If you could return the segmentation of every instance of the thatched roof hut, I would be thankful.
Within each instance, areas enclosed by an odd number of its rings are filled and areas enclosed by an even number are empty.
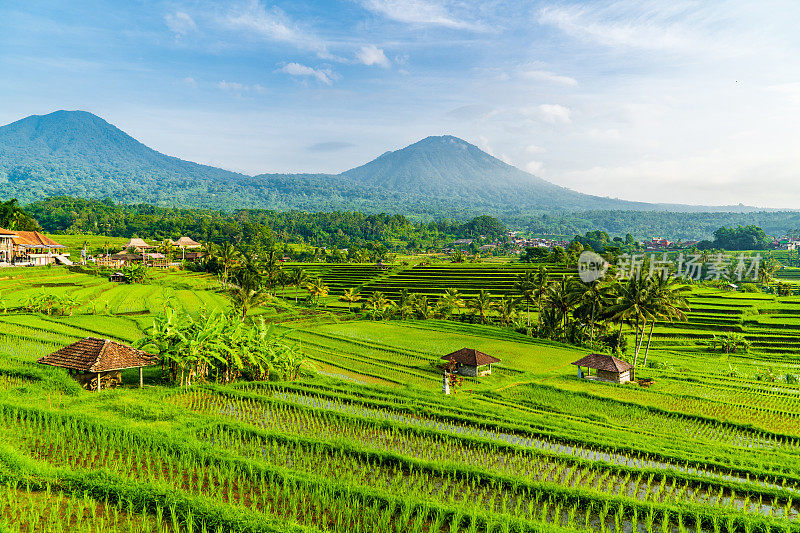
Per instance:
[[[190,249],[201,248],[202,244],[199,243],[187,236],[183,236],[176,240],[171,242],[175,247]]]
[[[632,378],[632,373],[633,365],[610,355],[592,353],[571,364],[579,367],[579,376],[583,378],[620,383],[629,382]],[[595,376],[590,376],[590,369],[596,370]],[[588,368],[586,374],[583,374],[582,367]]]
[[[456,371],[460,374],[475,377],[483,375],[491,374],[491,365],[495,363],[499,363],[501,360],[474,349],[463,348],[442,357],[441,359],[455,362],[458,366]]]
[[[112,340],[87,337],[39,359],[38,363],[67,369],[87,388],[100,390],[102,386],[115,386],[121,383],[120,374],[122,370],[139,367],[140,387],[142,386],[142,367],[156,365],[159,361],[158,357]]]
[[[133,248],[139,251],[146,249],[152,248],[153,246],[147,243],[141,238],[131,238],[128,243],[124,245],[123,249],[126,250],[130,248]]]

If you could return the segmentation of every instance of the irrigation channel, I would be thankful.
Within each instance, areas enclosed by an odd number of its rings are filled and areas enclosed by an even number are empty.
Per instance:
[[[200,391],[188,394],[189,404],[181,403],[193,410],[229,417],[268,429],[315,438],[341,438],[432,462],[443,458],[455,458],[463,464],[481,464],[506,476],[522,476],[533,481],[598,491],[611,495],[623,495],[641,502],[701,505],[784,520],[796,520],[800,514],[800,499],[775,500],[771,497],[753,499],[709,482],[704,486],[689,487],[682,481],[669,483],[664,475],[653,475],[649,472],[623,474],[615,473],[599,464],[595,467],[586,463],[577,464],[557,455],[593,461],[603,461],[631,468],[673,470],[719,480],[744,484],[740,493],[748,493],[747,484],[799,493],[797,489],[680,465],[637,458],[623,454],[603,452],[583,447],[549,442],[539,439],[424,418],[285,391],[272,391],[272,397],[281,402],[370,419],[394,421],[442,433],[441,439],[405,436],[400,432],[375,428],[364,429],[318,417],[289,412],[290,408],[277,404],[269,406],[247,399],[236,400]],[[256,438],[236,438],[220,433],[204,437],[217,445],[236,448],[246,455],[273,462],[275,452],[270,442]],[[646,533],[653,526],[637,523],[643,516],[630,515],[630,511],[610,514],[606,504],[604,509],[585,510],[586,523],[610,521],[610,530]],[[458,441],[460,435],[474,436],[556,454],[535,457],[522,453],[500,449],[493,450],[488,462],[484,451],[469,445],[453,444],[453,437]],[[503,503],[503,508],[523,509],[530,504],[527,493],[509,495],[510,500]],[[379,488],[397,488],[397,471],[391,471],[373,480]],[[573,523],[576,518],[573,510],[558,505],[558,512],[565,516],[553,516],[557,523]],[[287,466],[302,461],[301,454],[284,452]],[[469,483],[470,491],[465,498],[481,497]],[[458,495],[457,487],[447,487],[447,494]],[[436,483],[447,485],[452,481],[443,476]],[[662,524],[662,530],[677,532],[673,527]],[[409,480],[410,486],[417,486],[413,480]],[[585,519],[583,509],[579,520]],[[534,504],[541,507],[538,497]]]

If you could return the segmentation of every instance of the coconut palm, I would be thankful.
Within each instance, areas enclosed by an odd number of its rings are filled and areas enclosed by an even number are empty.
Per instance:
[[[608,286],[599,279],[589,283],[585,283],[578,278],[572,278],[568,289],[576,306],[573,315],[581,315],[589,319],[590,331],[590,342],[593,346],[594,341],[597,317],[601,316],[604,309],[608,304],[609,299],[608,290]]]
[[[298,303],[298,298],[299,288],[309,282],[309,278],[307,272],[303,269],[299,267],[296,267],[290,271],[288,278],[289,285],[294,286],[295,288],[295,302]]]
[[[351,288],[345,290],[339,300],[343,301],[348,303],[348,311],[351,311],[352,304],[360,300],[361,298],[360,294],[356,291]]]
[[[400,292],[396,303],[401,319],[405,319],[406,313],[413,310],[412,307],[413,300],[412,296],[407,289],[403,288]]]
[[[549,275],[546,267],[542,265],[533,277],[533,289],[532,296],[536,298],[537,302],[537,309],[540,318],[541,318],[542,308],[542,301],[546,293],[546,290],[549,283]],[[541,319],[537,321],[540,329],[541,327]]]
[[[328,295],[329,291],[328,287],[321,278],[317,278],[309,283],[308,282],[306,286],[312,298],[316,305],[318,305],[320,298]]]
[[[544,295],[544,300],[547,306],[555,313],[563,335],[566,335],[567,329],[569,325],[569,320],[570,312],[574,304],[574,298],[570,290],[570,282],[568,277],[562,277],[560,280],[554,281],[547,285]]]
[[[481,289],[476,297],[468,301],[467,307],[473,310],[473,312],[479,315],[482,323],[487,323],[487,313],[491,311],[495,306],[495,304],[491,296],[487,290]]]
[[[379,291],[374,291],[366,301],[366,305],[371,312],[372,318],[382,317],[384,310],[390,303],[383,293]]]
[[[496,308],[500,317],[500,319],[503,325],[508,326],[515,319],[517,312],[517,299],[510,297],[503,297],[498,300],[496,304]]]
[[[622,325],[626,321],[635,323],[635,344],[634,367],[636,367],[639,352],[644,334],[644,329],[648,320],[654,317],[654,303],[650,289],[650,283],[646,278],[635,276],[616,286],[617,295],[614,303],[609,309],[609,315],[620,322],[619,336],[622,337]]]
[[[671,322],[676,319],[679,320],[686,320],[685,312],[690,310],[684,294],[690,288],[680,283],[673,278],[664,278],[659,276],[651,281],[652,300],[650,304],[653,310],[648,339],[644,354],[643,366],[647,367],[647,359],[655,324],[658,319],[665,320]]]
[[[427,296],[421,294],[417,294],[413,296],[411,304],[414,311],[418,318],[425,319],[431,318],[433,311],[429,304]]]
[[[526,304],[527,326],[530,327],[530,304],[533,303],[536,287],[536,281],[532,271],[527,271],[518,276],[514,286],[515,290],[519,292]]]
[[[223,265],[223,283],[227,286],[229,269],[234,266],[241,256],[240,252],[229,242],[224,242],[218,249],[218,256]]]
[[[453,288],[447,288],[440,299],[442,312],[442,316],[451,316],[456,309],[464,308],[465,302],[462,296],[458,290]]]

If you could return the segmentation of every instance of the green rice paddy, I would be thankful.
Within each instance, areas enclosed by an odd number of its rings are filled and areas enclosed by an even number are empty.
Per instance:
[[[340,291],[355,287],[392,296],[403,289],[433,296],[452,286],[469,295],[483,288],[496,295],[510,294],[522,264],[391,266],[387,271],[373,265],[301,265],[326,281],[333,294],[318,307],[295,306],[292,287],[254,311],[301,343],[307,361],[298,381],[237,382],[224,386],[201,382],[187,390],[165,383],[157,366],[145,370],[146,388],[139,390],[137,371],[123,372],[124,387],[98,393],[84,391],[65,371],[35,364],[39,357],[89,335],[134,343],[167,301],[174,301],[189,315],[231,308],[215,277],[179,271],[154,272],[145,285],[122,285],[64,268],[0,269],[0,531],[227,532],[231,531],[366,532],[448,532],[743,533],[800,531],[800,387],[785,375],[800,375],[800,298],[694,288],[687,322],[656,324],[649,359],[655,367],[639,369],[637,377],[653,379],[651,387],[579,380],[571,363],[587,354],[586,350],[521,335],[507,328],[445,320],[361,321],[335,302]],[[440,357],[462,347],[476,348],[502,359],[489,376],[466,380],[454,395],[443,396]],[[753,344],[749,352],[725,354],[710,350],[708,340],[727,331],[740,332]],[[73,309],[49,314],[28,310],[27,301],[43,291],[74,300]],[[768,369],[775,380],[762,379]]]

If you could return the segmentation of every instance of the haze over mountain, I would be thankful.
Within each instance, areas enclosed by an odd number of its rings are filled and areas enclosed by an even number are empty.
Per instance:
[[[710,208],[631,202],[582,194],[556,185],[502,162],[469,143],[452,136],[429,137],[400,150],[387,152],[370,162],[339,174],[265,174],[249,176],[168,156],[151,149],[99,117],[85,111],[58,111],[47,115],[33,115],[0,128],[0,199],[17,198],[24,203],[56,195],[67,195],[132,203],[139,202],[178,207],[302,209],[309,210],[354,210],[440,216],[469,216],[488,213],[504,218],[558,210],[621,210],[734,211],[751,210],[743,206]]]

